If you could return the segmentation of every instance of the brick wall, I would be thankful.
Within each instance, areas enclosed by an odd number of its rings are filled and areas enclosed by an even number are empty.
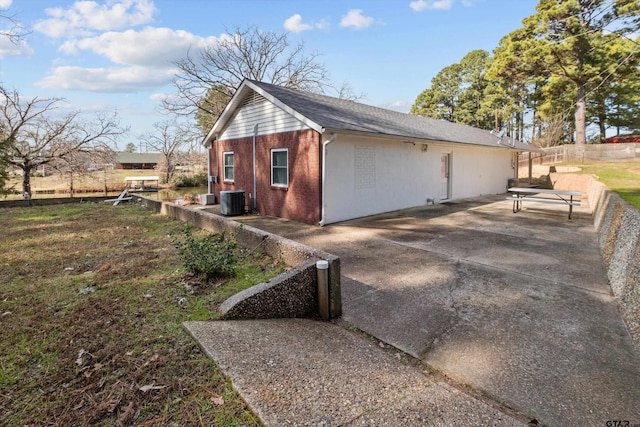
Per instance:
[[[285,218],[311,224],[319,223],[321,214],[321,150],[320,135],[312,130],[299,131],[257,136],[256,141],[257,211],[261,214]],[[214,185],[214,192],[219,201],[220,191],[233,190],[245,190],[245,206],[250,210],[253,206],[253,168],[252,137],[215,142],[212,149],[212,174],[219,174],[219,183]],[[271,187],[271,149],[288,148],[289,184],[288,188]],[[223,176],[223,152],[234,151],[234,182],[225,182]]]

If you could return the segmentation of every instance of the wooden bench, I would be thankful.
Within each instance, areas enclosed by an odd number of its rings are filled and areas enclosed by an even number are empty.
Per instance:
[[[581,193],[576,191],[543,189],[535,188],[527,188],[513,187],[508,189],[509,193],[515,193],[506,199],[513,201],[513,212],[516,213],[520,211],[524,200],[528,200],[536,202],[555,204],[564,204],[569,206],[569,213],[568,218],[571,219],[573,206],[580,206],[581,204],[580,200],[574,199],[574,197],[580,198]],[[555,197],[545,197],[545,195],[556,196]]]

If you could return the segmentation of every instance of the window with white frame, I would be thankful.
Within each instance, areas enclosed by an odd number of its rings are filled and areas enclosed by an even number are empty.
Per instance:
[[[234,181],[234,152],[223,152],[224,172],[224,181]]]
[[[271,149],[271,185],[278,187],[288,187],[289,182],[288,179],[288,149]]]

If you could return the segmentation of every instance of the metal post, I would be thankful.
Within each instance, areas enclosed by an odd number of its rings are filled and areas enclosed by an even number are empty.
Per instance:
[[[317,283],[318,305],[319,316],[324,320],[329,320],[330,314],[329,305],[329,261],[321,260],[316,262],[317,274]]]

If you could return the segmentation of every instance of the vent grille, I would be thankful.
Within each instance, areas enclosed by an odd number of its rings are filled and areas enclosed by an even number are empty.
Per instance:
[[[253,105],[266,101],[266,98],[254,91],[252,91],[243,101],[241,104],[241,107]]]

